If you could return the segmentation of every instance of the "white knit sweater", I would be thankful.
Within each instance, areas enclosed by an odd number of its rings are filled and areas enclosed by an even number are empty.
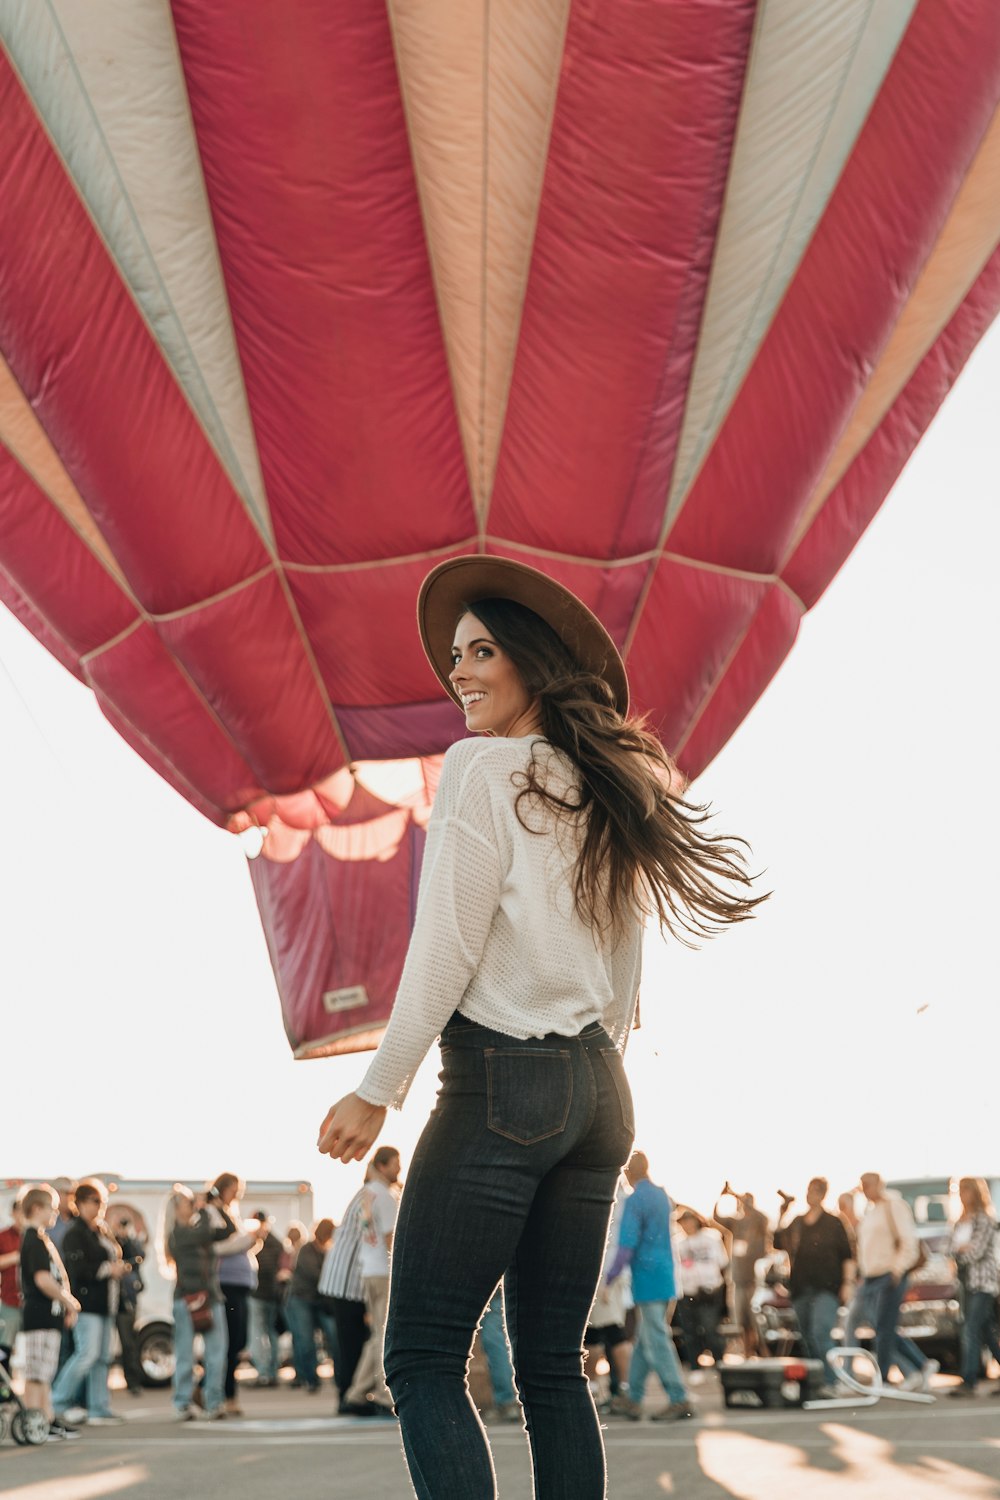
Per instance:
[[[540,737],[480,738],[458,741],[446,754],[428,829],[414,926],[391,1020],[357,1093],[368,1102],[399,1107],[423,1058],[456,1008],[473,1022],[522,1040],[554,1033],[571,1037],[598,1020],[622,1051],[634,1017],[640,975],[642,924],[637,916],[624,939],[609,949],[577,913],[572,890],[580,839],[571,819],[560,819],[535,797],[522,799],[521,816],[536,833],[523,828],[514,808],[534,748],[543,784],[561,795],[578,787],[578,773],[567,758]]]

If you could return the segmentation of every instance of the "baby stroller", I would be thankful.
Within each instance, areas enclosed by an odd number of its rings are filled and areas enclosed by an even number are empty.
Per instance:
[[[16,1392],[6,1365],[0,1359],[0,1442],[5,1440],[8,1428],[11,1436],[18,1445],[42,1445],[48,1440],[49,1422],[41,1410],[26,1407]]]

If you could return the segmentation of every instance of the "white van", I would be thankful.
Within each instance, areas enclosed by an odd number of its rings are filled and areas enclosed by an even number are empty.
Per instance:
[[[172,1303],[174,1285],[162,1256],[162,1234],[166,1202],[175,1180],[157,1179],[131,1179],[104,1172],[87,1174],[104,1182],[109,1194],[108,1221],[115,1228],[124,1220],[129,1222],[131,1235],[144,1245],[145,1258],[140,1270],[144,1288],[139,1298],[136,1319],[140,1358],[147,1385],[160,1386],[170,1383],[174,1367]],[[283,1237],[290,1222],[302,1222],[308,1230],[313,1224],[313,1190],[308,1181],[248,1179],[242,1202],[245,1217],[262,1210],[274,1218],[274,1232]],[[14,1196],[25,1183],[25,1179],[4,1178],[4,1190]],[[206,1180],[187,1179],[184,1184],[196,1192],[204,1190]]]

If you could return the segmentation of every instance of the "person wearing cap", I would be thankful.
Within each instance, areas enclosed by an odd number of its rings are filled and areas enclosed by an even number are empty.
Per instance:
[[[491,1452],[469,1392],[466,1373],[476,1326],[502,1277],[520,1403],[529,1435],[536,1493],[590,1500],[605,1494],[606,1470],[600,1426],[583,1366],[584,1334],[599,1277],[616,1186],[634,1136],[633,1104],[621,1056],[636,1012],[644,916],[679,936],[703,936],[752,915],[757,904],[742,857],[732,846],[703,832],[706,812],[683,801],[681,779],[658,739],[630,714],[624,662],[603,625],[579,599],[541,572],[499,557],[449,558],[425,579],[417,604],[421,641],[440,683],[463,713],[468,734],[447,751],[428,829],[414,927],[391,1018],[362,1084],[330,1109],[320,1128],[319,1150],[347,1163],[365,1155],[383,1127],[387,1106],[401,1106],[417,1068],[440,1036],[443,1070],[437,1104],[416,1148],[393,1240],[384,1363],[412,1482],[420,1500],[476,1500],[496,1494]]]

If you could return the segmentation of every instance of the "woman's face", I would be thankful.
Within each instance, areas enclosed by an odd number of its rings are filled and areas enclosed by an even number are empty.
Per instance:
[[[223,1205],[227,1207],[237,1198],[239,1189],[239,1183],[227,1186],[219,1192],[219,1198]]]
[[[450,679],[462,702],[468,729],[474,733],[516,737],[535,732],[539,726],[536,700],[531,697],[513,663],[482,623],[470,611],[461,618],[456,628],[452,653],[453,668]]]
[[[93,1225],[103,1215],[106,1204],[99,1198],[88,1198],[82,1201],[78,1201],[77,1206],[80,1217],[89,1225]]]
[[[192,1200],[185,1197],[178,1197],[175,1202],[175,1211],[176,1221],[183,1226],[186,1226],[190,1223],[194,1213],[194,1205]]]
[[[960,1183],[959,1190],[959,1195],[961,1203],[966,1210],[971,1210],[978,1207],[978,1195],[974,1185],[970,1183]]]

